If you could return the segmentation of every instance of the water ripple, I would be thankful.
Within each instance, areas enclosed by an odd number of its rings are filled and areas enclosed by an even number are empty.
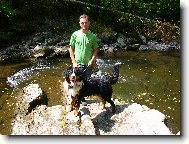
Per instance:
[[[39,74],[39,72],[44,70],[46,69],[50,69],[51,67],[50,65],[52,64],[46,61],[36,61],[31,67],[25,68],[17,72],[16,73],[9,77],[7,77],[7,79],[6,83],[11,87],[16,87],[25,81],[29,80],[30,79],[34,76],[38,74]]]

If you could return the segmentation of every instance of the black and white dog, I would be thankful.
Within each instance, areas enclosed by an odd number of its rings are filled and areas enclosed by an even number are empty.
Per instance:
[[[100,76],[96,75],[96,76],[86,78],[82,76],[83,72],[83,70],[82,69],[69,67],[64,71],[65,76],[64,89],[66,92],[70,100],[69,104],[69,108],[68,111],[73,111],[71,110],[75,109],[74,114],[75,115],[77,116],[79,111],[80,104],[83,97],[87,96],[96,95],[100,97],[102,101],[103,105],[102,108],[106,108],[105,107],[106,102],[109,102],[111,105],[112,109],[112,113],[115,113],[115,105],[113,101],[111,99],[113,90],[112,89],[112,85],[116,83],[118,81],[119,73],[119,64],[115,64],[113,67],[112,75],[108,76]]]

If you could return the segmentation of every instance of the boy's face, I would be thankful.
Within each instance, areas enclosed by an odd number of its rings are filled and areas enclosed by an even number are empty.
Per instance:
[[[89,28],[90,23],[87,18],[81,18],[79,22],[81,29],[85,31],[90,29]]]

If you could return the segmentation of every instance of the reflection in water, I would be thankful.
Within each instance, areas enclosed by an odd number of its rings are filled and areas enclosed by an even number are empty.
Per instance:
[[[101,74],[110,74],[112,66],[117,62],[121,62],[120,70],[120,74],[119,81],[113,87],[113,96],[125,101],[125,103],[134,102],[138,103],[142,105],[146,105],[151,108],[157,109],[166,115],[168,119],[168,127],[176,134],[180,129],[180,58],[179,53],[173,53],[169,54],[157,52],[121,52],[109,57],[98,57],[97,62],[97,68],[95,68],[96,73]],[[60,104],[62,104],[61,97],[62,95],[60,87],[60,83],[64,80],[63,72],[66,67],[71,64],[69,59],[63,58],[61,59],[40,61],[36,62],[30,67],[22,70],[18,72],[7,78],[7,83],[11,86],[15,86],[19,89],[31,83],[38,83],[43,90],[44,90],[48,97],[49,103],[48,101],[49,106]],[[16,96],[16,92],[12,94]]]

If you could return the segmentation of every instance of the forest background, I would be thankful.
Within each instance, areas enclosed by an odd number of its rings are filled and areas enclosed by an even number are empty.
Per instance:
[[[68,33],[68,37],[78,26],[78,18],[80,14],[84,13],[89,14],[93,23],[93,29],[95,33],[99,33],[104,30],[104,27],[109,27],[113,30],[117,32],[127,36],[138,37],[138,34],[143,36],[149,39],[155,39],[159,38],[165,40],[172,40],[179,39],[180,35],[174,27],[180,26],[180,2],[177,0],[120,0],[79,0],[81,1],[73,0],[0,0],[0,50],[20,40],[25,36],[30,35],[38,30],[40,26],[44,25],[52,19],[58,22],[60,24],[53,24],[53,28],[50,29],[50,31],[56,33],[63,32]]]

